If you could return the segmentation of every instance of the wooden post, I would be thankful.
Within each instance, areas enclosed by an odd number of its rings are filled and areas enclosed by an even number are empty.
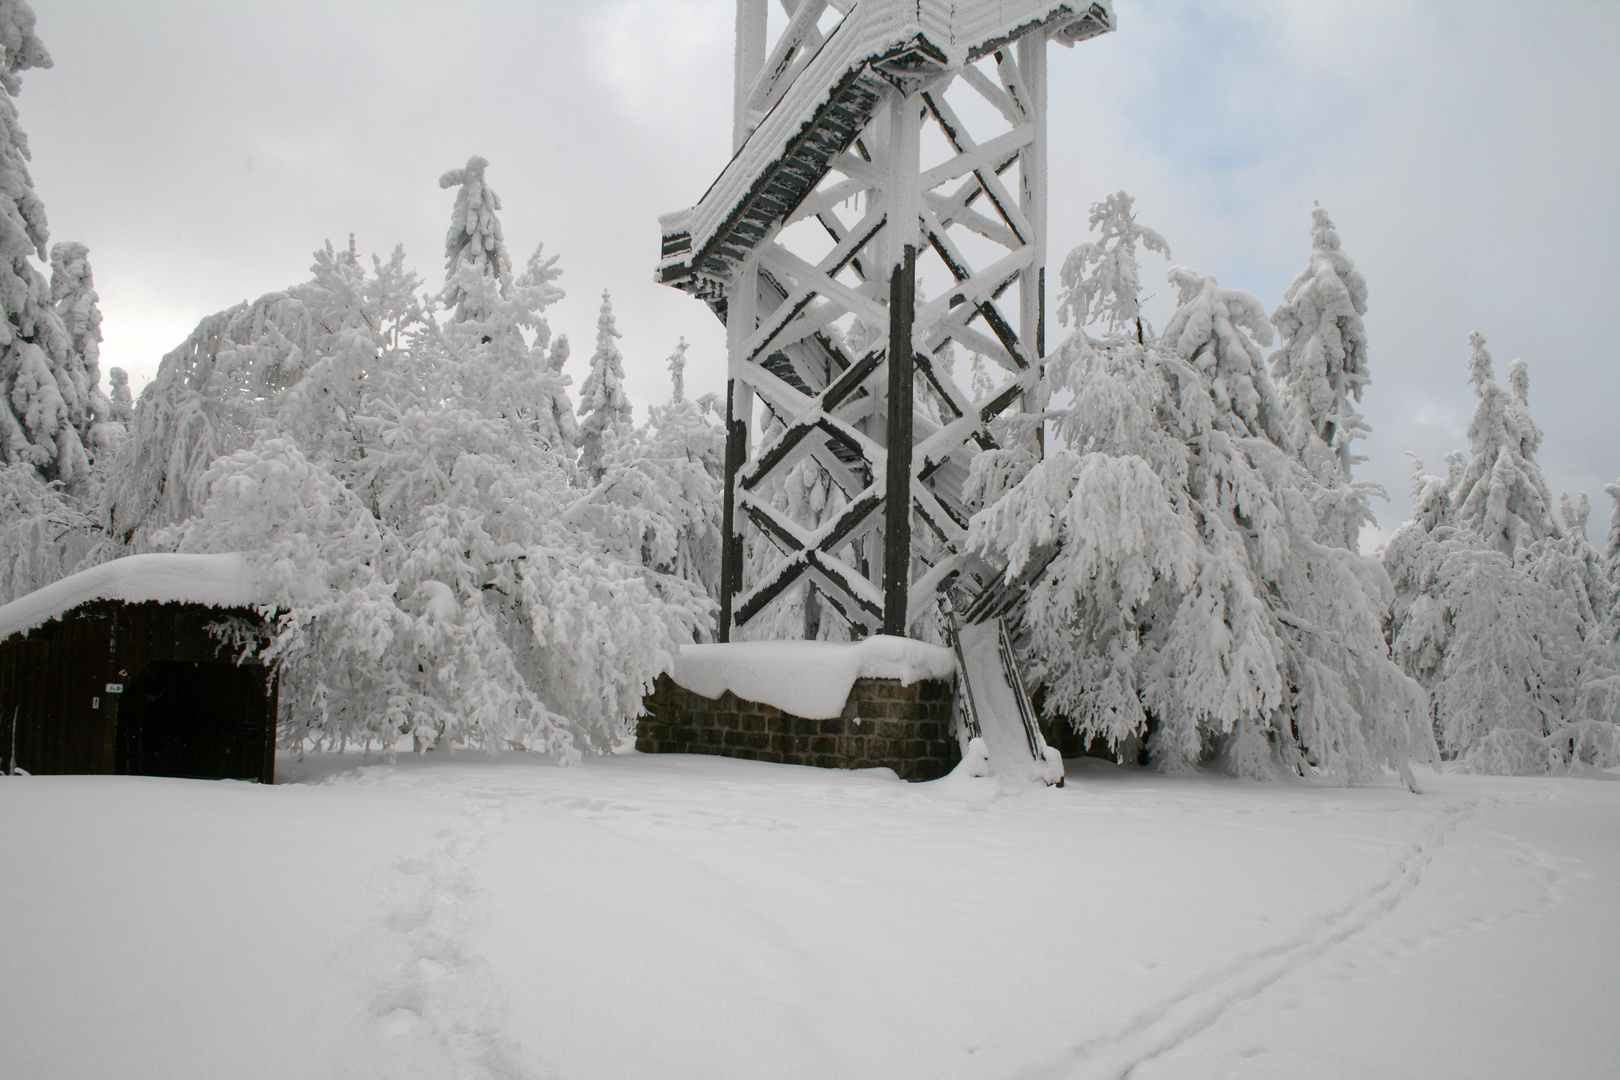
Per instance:
[[[734,81],[733,153],[739,148],[751,133],[752,123],[749,94],[764,64],[767,48],[767,28],[768,0],[736,0]]]
[[[890,330],[888,360],[888,402],[884,566],[884,634],[904,637],[907,630],[910,556],[911,552],[911,500],[914,370],[911,338],[915,307],[915,246],[905,244],[901,261],[892,272],[890,287]]]
[[[1017,45],[1018,64],[1033,114],[1029,119],[1034,128],[1032,141],[1024,148],[1021,158],[1021,209],[1031,226],[1034,256],[1020,283],[1020,339],[1033,348],[1037,365],[1045,358],[1045,279],[1047,216],[1047,41],[1045,33],[1038,31],[1022,36]],[[1024,397],[1025,412],[1042,413],[1046,405],[1039,387]],[[1044,423],[1035,429],[1039,456],[1044,457]]]
[[[908,626],[908,597],[910,584],[914,370],[912,333],[915,315],[915,268],[919,230],[919,205],[920,109],[917,102],[897,93],[890,106],[888,219],[889,255],[893,260],[889,292],[888,391],[887,395],[884,572],[884,634],[905,637]]]
[[[738,541],[734,509],[737,472],[743,460],[746,428],[735,420],[737,388],[735,379],[728,378],[726,393],[726,440],[724,462],[724,485],[722,519],[720,610],[717,641],[729,643],[733,617],[733,602],[741,583],[740,544],[734,544],[734,538]]]
[[[733,628],[734,598],[743,590],[743,524],[736,512],[737,475],[747,461],[750,447],[750,428],[754,403],[753,391],[746,377],[746,346],[756,327],[758,302],[758,264],[752,258],[739,267],[727,293],[727,322],[728,366],[721,564],[721,608],[717,639],[728,643]]]

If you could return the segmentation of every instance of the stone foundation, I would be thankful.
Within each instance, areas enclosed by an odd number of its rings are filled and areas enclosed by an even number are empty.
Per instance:
[[[960,759],[960,747],[951,730],[951,683],[940,680],[922,680],[906,686],[894,679],[857,678],[839,718],[817,720],[797,717],[770,705],[741,700],[728,690],[719,700],[703,697],[679,686],[667,675],[661,675],[644,703],[649,714],[638,721],[636,747],[641,752],[707,754],[781,763],[845,769],[888,767],[907,781],[928,781],[947,774]]]

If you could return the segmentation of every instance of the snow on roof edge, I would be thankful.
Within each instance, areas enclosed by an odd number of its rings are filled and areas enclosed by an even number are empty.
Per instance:
[[[949,679],[956,671],[955,655],[949,649],[909,639],[880,635],[854,643],[799,641],[752,642],[682,646],[669,674],[676,684],[703,697],[718,699],[728,690],[741,699],[770,705],[804,719],[829,719],[840,715],[857,678],[893,678],[907,686],[923,679]]]
[[[241,554],[144,554],[127,556],[83,570],[0,607],[0,640],[37,628],[77,607],[93,601],[197,603],[215,607],[243,607],[263,602],[263,593],[248,562]]]

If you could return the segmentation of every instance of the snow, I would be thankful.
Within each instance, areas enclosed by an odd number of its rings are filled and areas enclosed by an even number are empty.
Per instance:
[[[9,929],[0,979],[0,1037],[8,1075],[36,1077],[565,1077],[575,1080],[927,1077],[943,1080],[1020,1077],[1490,1077],[1610,1075],[1619,1052],[1620,788],[1612,774],[1583,779],[1426,776],[1421,797],[1390,781],[1352,788],[1241,781],[1070,761],[1067,786],[1010,795],[971,777],[908,785],[876,772],[838,772],[716,758],[622,754],[565,770],[528,755],[434,754],[388,766],[347,754],[280,762],[278,786],[133,777],[37,777],[0,779],[0,923]]]
[[[224,608],[249,606],[263,601],[261,590],[246,560],[240,554],[143,554],[124,557],[81,571],[0,607],[0,639],[38,627],[87,602],[98,600],[195,603]]]
[[[854,643],[807,641],[781,641],[683,645],[669,672],[675,683],[706,698],[718,699],[728,690],[744,700],[772,705],[787,713],[807,719],[826,719],[839,716],[856,678],[899,679],[904,686],[925,679],[952,679],[957,666],[950,650],[909,639],[880,635]]]

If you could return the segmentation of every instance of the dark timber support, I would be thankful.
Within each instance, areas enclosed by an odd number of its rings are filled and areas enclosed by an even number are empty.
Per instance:
[[[915,309],[915,247],[907,243],[891,277],[889,311],[890,317],[888,361],[887,444],[884,565],[884,633],[896,636],[906,635],[911,545],[911,503],[914,367],[912,333]]]
[[[742,535],[735,520],[735,499],[737,475],[746,458],[747,424],[734,416],[736,391],[735,379],[727,379],[726,435],[722,531],[720,616],[717,637],[719,642],[729,642],[733,621],[733,600],[741,588],[743,563]]]

